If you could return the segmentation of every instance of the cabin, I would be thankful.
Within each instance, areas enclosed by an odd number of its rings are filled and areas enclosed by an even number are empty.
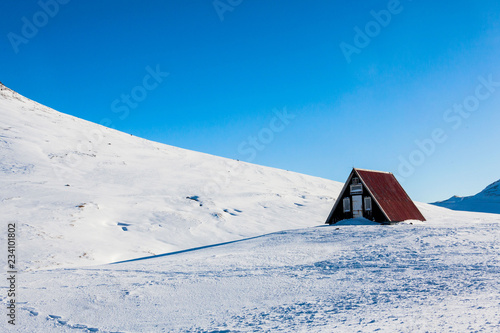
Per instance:
[[[417,220],[424,221],[426,220],[392,173],[386,172],[353,168],[325,223],[328,224],[334,224],[342,220],[362,217],[380,223],[394,223],[409,220]]]

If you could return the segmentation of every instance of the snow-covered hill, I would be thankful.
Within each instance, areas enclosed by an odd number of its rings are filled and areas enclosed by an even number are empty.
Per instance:
[[[443,201],[433,203],[431,204],[455,210],[492,213],[500,214],[500,180],[499,180],[489,185],[482,191],[474,196],[462,197],[455,196]]]
[[[324,222],[341,187],[341,183],[182,149],[142,139],[61,113],[32,101],[1,85],[0,90],[0,212],[3,222],[16,220],[21,244],[19,248],[22,268],[27,269],[92,265],[179,250],[245,238],[275,231],[318,225]],[[5,239],[5,233],[0,233],[0,239]]]
[[[500,215],[456,211],[421,203],[416,203],[427,222],[407,222],[390,226],[372,225],[366,220],[350,220],[337,225],[321,227],[341,188],[341,183],[195,152],[148,141],[57,112],[23,97],[0,85],[0,214],[4,227],[0,240],[5,245],[7,223],[15,221],[17,228],[17,315],[15,328],[3,320],[0,324],[0,331],[25,332],[221,332],[463,332],[467,331],[494,332],[499,330]],[[5,282],[0,287],[0,302],[6,307],[7,289]],[[0,263],[5,269],[7,255],[2,255]]]

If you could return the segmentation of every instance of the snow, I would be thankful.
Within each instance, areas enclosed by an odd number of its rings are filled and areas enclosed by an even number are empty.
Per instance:
[[[14,332],[298,332],[492,332],[500,330],[500,255],[500,214],[455,211],[423,203],[415,203],[428,221],[408,221],[394,225],[379,225],[365,219],[352,219],[329,227],[323,224],[341,188],[341,183],[189,151],[141,139],[62,114],[31,101],[0,86],[0,144],[1,150],[0,185],[0,214],[4,223],[17,222],[19,264],[16,328],[8,327],[5,318],[0,325]],[[1,284],[0,299],[5,306],[7,288]],[[7,236],[0,232],[2,244]]]
[[[379,223],[363,218],[351,218],[353,219],[349,219],[340,221],[335,224],[336,226],[345,225],[379,225]]]
[[[428,212],[430,223],[390,225],[334,225],[278,232],[247,240],[164,256],[116,264],[23,273],[23,298],[26,302],[20,320],[45,331],[58,329],[70,331],[77,324],[105,332],[202,332],[237,331],[370,332],[378,330],[385,332],[417,332],[498,331],[500,320],[499,244],[500,218],[492,214],[456,213],[439,218],[446,210],[421,204]]]

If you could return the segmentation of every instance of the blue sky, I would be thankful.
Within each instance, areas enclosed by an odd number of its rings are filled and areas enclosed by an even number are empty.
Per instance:
[[[500,32],[500,3],[496,1],[437,3],[433,1],[260,1],[240,0],[110,1],[43,0],[1,3],[0,81],[22,94],[57,110],[94,122],[107,124],[121,131],[175,146],[344,182],[352,166],[394,172],[413,199],[427,202],[444,199],[452,195],[474,194],[500,177],[499,131],[500,115]]]

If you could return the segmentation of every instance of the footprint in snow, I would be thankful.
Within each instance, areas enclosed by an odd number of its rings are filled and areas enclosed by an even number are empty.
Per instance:
[[[128,231],[128,228],[126,228],[132,224],[129,224],[120,222],[116,224],[119,226],[121,226],[121,229],[124,231]]]
[[[67,325],[67,320],[63,320],[61,316],[55,315],[48,315],[47,319],[49,320],[49,319],[57,321],[58,324],[63,325]]]
[[[63,320],[61,316],[55,315],[48,315],[47,320],[53,320],[55,321],[59,324],[63,326],[67,326],[68,328],[86,330],[89,332],[97,332],[100,330],[97,328],[93,328],[86,326],[88,325],[76,324],[73,325],[69,324],[67,320]]]
[[[223,211],[233,216],[237,216],[237,214],[231,212],[227,209],[224,209]]]
[[[38,316],[39,313],[33,308],[21,308],[24,310],[28,311],[30,314],[30,316]]]
[[[77,324],[73,325],[67,325],[70,327],[76,329],[87,329],[89,328],[85,325]]]

